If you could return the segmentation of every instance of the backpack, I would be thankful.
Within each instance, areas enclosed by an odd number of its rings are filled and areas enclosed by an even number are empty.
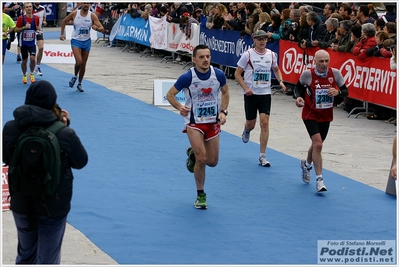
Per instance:
[[[9,167],[9,172],[8,174],[10,197],[16,192],[31,197],[44,199],[45,196],[50,196],[55,194],[59,186],[61,175],[61,151],[56,134],[66,126],[62,122],[58,121],[46,128],[35,126],[31,127],[24,131],[19,138],[12,158]]]

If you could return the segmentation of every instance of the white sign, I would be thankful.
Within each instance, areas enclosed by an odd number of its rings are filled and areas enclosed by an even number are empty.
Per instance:
[[[56,63],[71,64],[75,64],[75,59],[70,44],[44,44],[44,49],[43,54],[42,63]]]
[[[153,93],[154,97],[154,105],[166,106],[170,104],[166,97],[167,93],[177,80],[154,80],[154,89]],[[176,99],[182,104],[185,104],[186,100],[184,93],[181,91],[176,95]]]
[[[317,254],[318,260],[318,264],[351,265],[391,265],[396,264],[396,247],[395,240],[318,240],[318,249]]]
[[[73,30],[73,25],[66,25],[65,28],[65,36],[66,40],[71,40],[71,38]],[[92,42],[97,40],[98,38],[97,31],[96,31],[92,29],[90,31],[90,37]]]

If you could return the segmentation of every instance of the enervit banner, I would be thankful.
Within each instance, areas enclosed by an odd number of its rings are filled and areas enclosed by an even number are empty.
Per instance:
[[[349,91],[349,97],[360,100],[392,108],[396,109],[396,90],[397,86],[396,79],[396,70],[390,70],[390,59],[386,58],[372,57],[365,60],[359,60],[352,53],[337,52],[327,49],[330,55],[331,64],[329,66],[340,70],[344,78]],[[313,57],[318,48],[310,48],[306,49],[306,56],[304,50],[298,47],[296,43],[288,41],[280,41],[280,50],[279,65],[283,75],[284,80],[291,83],[296,84],[303,70],[313,67]]]

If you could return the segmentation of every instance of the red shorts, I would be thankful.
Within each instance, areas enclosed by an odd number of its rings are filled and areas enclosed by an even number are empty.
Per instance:
[[[188,124],[185,126],[200,131],[204,136],[205,141],[207,141],[214,138],[218,136],[221,130],[221,128],[219,124],[217,123],[209,123],[205,124]],[[185,128],[182,133],[186,133],[187,132]]]

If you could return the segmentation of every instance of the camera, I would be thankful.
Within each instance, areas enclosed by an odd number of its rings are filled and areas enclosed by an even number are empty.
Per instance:
[[[291,27],[294,31],[298,26],[298,23],[294,22],[292,22]]]

